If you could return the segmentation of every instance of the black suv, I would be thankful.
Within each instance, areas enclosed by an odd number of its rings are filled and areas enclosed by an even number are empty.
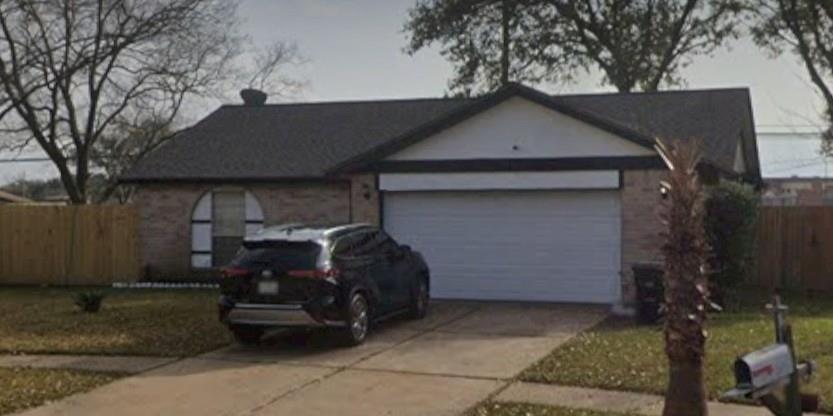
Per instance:
[[[242,247],[234,260],[223,271],[219,304],[220,320],[225,323],[241,343],[258,343],[265,330],[272,328],[303,328],[326,327],[335,328],[349,346],[364,342],[372,322],[405,312],[415,319],[423,318],[427,311],[430,285],[429,270],[422,256],[405,245],[400,245],[378,228],[363,224],[352,224],[333,227],[317,227],[293,224],[267,228],[256,234],[245,238]]]

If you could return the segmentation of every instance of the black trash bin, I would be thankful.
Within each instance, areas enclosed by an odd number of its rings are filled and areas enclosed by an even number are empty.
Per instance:
[[[664,299],[663,270],[660,264],[652,263],[642,263],[633,265],[633,269],[637,295],[637,322],[641,324],[656,324],[659,320],[661,316],[661,306]]]

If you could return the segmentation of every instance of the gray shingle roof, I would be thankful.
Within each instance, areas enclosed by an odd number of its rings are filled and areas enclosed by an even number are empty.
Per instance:
[[[127,182],[181,180],[257,180],[322,178],[344,163],[390,144],[427,125],[471,111],[482,99],[425,99],[264,105],[260,106],[228,105],[221,107],[147,156],[121,179]],[[631,131],[637,136],[679,138],[702,137],[706,144],[705,159],[730,171],[734,161],[734,149],[743,134],[751,170],[757,170],[757,155],[748,89],[726,89],[647,93],[546,96],[555,106],[592,116],[590,120]],[[535,91],[524,87],[516,87],[519,93]],[[503,91],[503,95],[510,96],[516,93]]]
[[[337,164],[359,153],[364,152],[409,129],[427,122],[464,104],[467,100],[455,99],[420,99],[408,100],[265,105],[261,106],[229,105],[223,106],[148,155],[121,179],[125,181],[144,180],[220,180],[229,179],[262,180],[280,178],[319,178]]]
[[[754,176],[760,176],[752,110],[748,88],[728,89],[674,91],[651,93],[608,94],[557,96],[552,98],[573,107],[594,113],[649,136],[670,139],[685,139],[698,138],[703,142],[705,159],[728,171],[733,170],[737,144],[741,141],[748,160],[747,164]]]

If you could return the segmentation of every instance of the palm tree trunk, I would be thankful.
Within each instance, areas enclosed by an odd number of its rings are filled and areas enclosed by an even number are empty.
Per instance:
[[[708,416],[708,411],[706,404],[707,396],[702,362],[691,362],[671,360],[669,370],[670,374],[668,387],[666,392],[663,416]]]
[[[665,348],[669,363],[670,374],[663,416],[708,416],[707,399],[703,369],[707,334],[705,327],[707,317],[706,310],[708,303],[708,280],[704,272],[708,251],[703,220],[704,215],[703,190],[697,174],[700,157],[698,142],[692,140],[687,142],[676,142],[672,145],[659,140],[657,149],[670,168],[668,179],[664,186],[668,192],[661,218],[667,227],[664,233],[665,244],[663,245],[666,319],[664,328]]]

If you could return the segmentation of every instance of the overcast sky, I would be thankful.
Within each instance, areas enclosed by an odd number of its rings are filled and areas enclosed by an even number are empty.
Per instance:
[[[422,51],[414,56],[408,56],[401,51],[407,40],[401,29],[409,8],[416,0],[242,0],[240,11],[245,30],[257,44],[265,45],[277,40],[294,40],[308,62],[292,72],[308,81],[308,86],[302,95],[293,100],[350,100],[380,98],[401,98],[443,96],[452,67],[442,59],[435,49]],[[759,133],[781,126],[820,124],[821,102],[798,60],[790,54],[772,60],[746,38],[733,43],[731,49],[721,50],[712,57],[699,58],[683,72],[688,88],[745,87],[751,88],[755,118]],[[780,145],[769,148],[761,139],[762,161],[766,164],[785,159],[789,162],[779,162],[777,176],[792,174],[793,162],[806,161],[800,167],[807,170],[806,159],[814,154],[818,145],[812,140],[800,140],[795,146]],[[49,163],[0,163],[0,184],[21,176],[36,178],[56,175]],[[598,74],[589,74],[572,85],[536,85],[548,93],[586,93],[610,91],[610,87],[600,87]],[[188,123],[203,117],[221,103],[213,101],[190,107]],[[228,100],[240,100],[232,90]]]
[[[401,52],[407,40],[401,29],[409,8],[416,0],[242,0],[240,12],[246,22],[246,28],[256,42],[265,43],[278,39],[294,40],[310,61],[302,70],[310,84],[303,99],[312,100],[330,100],[376,98],[395,98],[443,95],[452,69],[435,50],[423,51],[412,57]],[[820,100],[809,82],[804,69],[792,55],[771,59],[748,40],[734,42],[732,49],[721,51],[711,58],[703,57],[683,72],[690,88],[751,87],[757,125],[771,125],[819,123]],[[537,85],[550,93],[569,92],[580,93],[610,90],[599,85],[598,77],[590,74],[575,85]]]

